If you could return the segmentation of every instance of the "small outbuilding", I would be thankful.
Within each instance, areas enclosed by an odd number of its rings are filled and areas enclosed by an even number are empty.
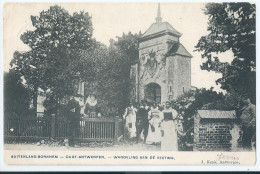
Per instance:
[[[194,118],[194,145],[193,150],[196,151],[224,151],[222,150],[228,151],[232,150],[233,151],[239,148],[241,140],[241,132],[242,134],[241,128],[236,122],[236,113],[234,110],[230,111],[212,110],[198,110]]]

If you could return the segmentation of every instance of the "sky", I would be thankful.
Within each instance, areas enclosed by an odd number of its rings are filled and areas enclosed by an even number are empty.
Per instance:
[[[122,36],[123,32],[126,33],[130,32],[134,33],[145,32],[155,20],[157,13],[158,3],[153,2],[151,3],[127,3],[5,3],[4,8],[4,71],[8,71],[10,67],[10,62],[13,56],[14,51],[25,51],[29,50],[28,46],[22,43],[19,36],[28,30],[34,30],[34,28],[31,24],[30,16],[32,15],[36,16],[42,11],[47,9],[52,5],[59,5],[71,13],[82,11],[88,12],[92,17],[93,29],[94,27],[93,36],[96,40],[108,45],[110,39],[116,39],[116,36]],[[222,76],[213,72],[203,71],[199,68],[203,61],[199,52],[194,52],[195,46],[200,38],[208,33],[207,28],[208,17],[202,12],[206,4],[200,3],[160,3],[162,20],[169,23],[178,31],[182,34],[180,41],[193,56],[191,63],[191,85],[201,89],[203,87],[208,89],[213,86],[215,91],[221,91],[220,86],[215,84],[215,81]],[[228,56],[230,60],[233,55],[230,52],[219,55],[221,60],[225,60]]]

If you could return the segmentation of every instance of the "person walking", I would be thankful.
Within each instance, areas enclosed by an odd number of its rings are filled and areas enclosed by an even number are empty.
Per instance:
[[[141,103],[141,105],[137,108],[136,117],[136,143],[139,143],[140,139],[140,136],[143,131],[144,141],[145,142],[146,142],[149,126],[148,116],[148,112],[149,110],[145,108],[146,104],[147,103],[143,100]]]
[[[159,109],[157,104],[155,103],[153,103],[153,105],[150,110],[148,114],[149,124],[149,129],[147,139],[147,144],[159,144],[161,141],[161,111]]]
[[[178,145],[177,126],[177,111],[171,108],[170,102],[167,101],[165,104],[165,107],[163,111],[162,112],[161,116],[162,124],[161,122],[162,130],[161,149],[163,151],[178,151]]]
[[[136,109],[131,102],[129,105],[129,107],[127,107],[123,116],[123,118],[125,121],[125,127],[127,134],[128,135],[124,135],[129,139],[132,139],[136,137]]]

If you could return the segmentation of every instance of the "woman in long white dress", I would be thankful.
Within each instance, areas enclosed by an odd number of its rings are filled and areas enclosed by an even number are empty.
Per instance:
[[[125,127],[128,133],[128,138],[130,138],[131,139],[136,137],[136,111],[137,111],[135,107],[134,109],[134,107],[130,102],[130,106],[126,108],[125,112],[123,116],[123,118],[125,121]]]
[[[157,144],[161,142],[161,112],[158,108],[157,104],[155,102],[151,108],[152,109],[148,112],[149,126],[148,135],[146,141],[147,144]]]
[[[171,102],[166,102],[165,107],[165,108],[162,112],[161,116],[162,122],[161,124],[162,128],[162,133],[161,146],[161,150],[164,151],[178,151],[178,145],[177,126],[177,111],[171,108],[170,103]]]

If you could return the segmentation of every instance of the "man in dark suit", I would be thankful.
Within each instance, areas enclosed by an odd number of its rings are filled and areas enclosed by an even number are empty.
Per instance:
[[[67,108],[69,112],[68,115],[69,127],[68,134],[69,146],[74,147],[75,145],[75,137],[77,137],[79,131],[78,131],[80,127],[79,118],[80,120],[80,107],[79,103],[75,98],[73,95],[70,100],[68,102]]]
[[[140,139],[140,135],[142,132],[143,130],[144,138],[144,142],[146,142],[146,140],[148,133],[149,126],[148,115],[149,110],[146,106],[146,102],[147,101],[143,100],[142,99],[140,107],[137,108],[136,117],[136,129],[137,127],[136,134],[136,142],[138,143]]]

